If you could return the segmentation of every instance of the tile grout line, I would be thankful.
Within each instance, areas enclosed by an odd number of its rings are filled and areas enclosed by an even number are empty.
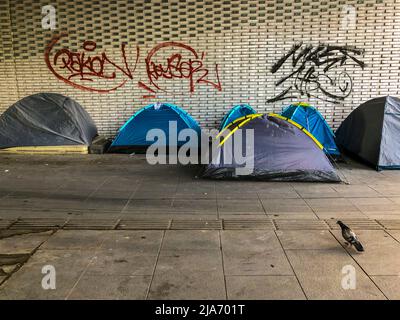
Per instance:
[[[86,273],[88,269],[96,257],[96,254],[98,250],[101,246],[105,240],[105,238],[103,238],[101,242],[98,245],[95,250],[94,255],[90,260],[76,281],[73,286],[68,293],[64,299],[64,300],[68,300],[71,295],[75,289],[78,284]]]
[[[145,300],[148,300],[151,288],[155,275],[159,259],[162,248],[164,244],[164,241],[166,233],[167,230],[164,230],[162,236],[159,249],[157,255],[153,270],[151,278],[146,292]]]
[[[307,206],[312,212],[315,217],[319,220],[323,220],[324,219],[320,219],[320,218],[317,214],[317,213],[312,206],[308,203],[307,198],[303,198],[296,188],[292,185],[291,185],[294,190],[298,196],[299,196],[301,200],[302,199]],[[334,190],[338,195],[338,192],[332,187],[331,186],[332,190]]]
[[[181,179],[179,175],[178,177],[178,179],[175,189],[174,194],[172,198],[170,207],[173,208],[176,198],[177,193],[180,183]]]
[[[139,188],[139,183],[132,192],[123,208],[120,210],[119,214],[119,218],[123,218],[122,217],[126,209],[129,205],[134,196]],[[141,181],[140,183],[142,183]]]
[[[333,230],[329,230],[329,231],[345,252],[359,267],[364,273],[367,277],[382,294],[386,299],[386,300],[390,300],[389,299],[381,289],[370,276],[366,271],[357,261],[346,249],[343,245],[341,241],[337,239],[337,238],[332,231]]]
[[[267,211],[264,206],[263,201],[262,201],[258,192],[256,192],[257,196],[257,198],[259,202],[260,203],[262,208],[264,212],[264,214],[266,217],[271,219],[272,220],[269,216],[268,217]]]
[[[306,300],[310,300],[309,299],[298,277],[297,273],[296,273],[294,268],[289,258],[288,257],[286,250],[285,250],[281,241],[278,235],[276,230],[273,231],[281,247],[282,251],[283,251],[286,258],[291,268],[302,291]]]
[[[395,241],[399,243],[400,243],[400,240],[396,239],[393,235],[392,237],[392,234],[388,232],[388,230],[384,228],[383,231],[387,234]]]
[[[89,193],[89,195],[85,198],[84,202],[88,201],[88,199],[98,191],[105,183],[111,179],[111,177],[107,177],[109,178],[104,179],[102,183],[97,186],[93,191]]]
[[[214,185],[213,183],[215,197],[216,209],[217,218],[219,221],[220,217],[219,208],[219,204],[217,192],[216,185],[214,181]]]
[[[221,234],[222,230],[220,230],[218,231],[219,235],[219,243],[221,255],[222,270],[223,274],[224,283],[225,295],[225,299],[228,300],[228,296],[227,287],[226,277],[224,265],[224,255],[222,245],[222,239]]]

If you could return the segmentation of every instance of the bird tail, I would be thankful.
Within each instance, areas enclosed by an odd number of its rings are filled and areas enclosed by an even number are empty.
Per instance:
[[[362,252],[364,251],[364,247],[362,245],[359,241],[356,241],[353,243],[354,245],[357,250],[357,251]]]

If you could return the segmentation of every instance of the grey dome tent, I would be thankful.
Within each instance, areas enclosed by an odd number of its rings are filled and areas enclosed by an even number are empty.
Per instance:
[[[92,119],[82,106],[75,101],[62,95],[54,93],[39,93],[24,98],[17,102],[6,110],[0,117],[0,151],[6,151],[15,149],[19,150],[26,148],[40,152],[44,150],[49,150],[48,147],[67,150],[85,150],[91,144],[93,139],[97,134],[97,129]],[[76,146],[81,148],[74,149]]]
[[[336,140],[338,145],[346,152],[365,162],[378,170],[385,169],[400,169],[400,99],[389,96],[377,98],[367,101],[351,112],[338,129],[336,133]]]
[[[224,135],[217,153],[212,162],[206,166],[203,174],[203,178],[222,179],[248,179],[282,181],[308,181],[341,182],[340,178],[325,154],[322,145],[306,130],[298,124],[279,115],[273,114],[268,115],[254,114],[237,119],[225,128],[229,133]],[[237,173],[244,165],[236,159],[233,150],[241,147],[241,153],[247,163],[253,163],[253,168],[247,174]],[[243,131],[247,129],[252,129],[254,134],[254,152],[249,152],[250,144],[246,143],[247,138]],[[237,138],[238,129],[242,129],[241,140]],[[229,139],[231,139],[231,147],[224,147]]]

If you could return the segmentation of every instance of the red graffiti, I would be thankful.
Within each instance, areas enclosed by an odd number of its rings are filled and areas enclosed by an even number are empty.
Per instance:
[[[130,69],[126,53],[126,45],[122,44],[120,49],[122,63],[118,64],[109,58],[105,52],[95,53],[97,48],[96,42],[88,40],[84,41],[80,51],[73,51],[66,48],[54,49],[63,37],[68,34],[61,34],[53,38],[45,50],[45,61],[49,69],[57,78],[78,89],[102,93],[107,93],[122,87],[129,80],[133,80],[133,76],[139,61],[140,49],[136,46],[136,59],[133,70]],[[158,91],[166,91],[158,82],[159,78],[170,79],[189,79],[189,92],[194,93],[196,85],[202,84],[210,85],[219,91],[223,91],[219,76],[218,64],[215,64],[215,74],[216,82],[209,80],[209,71],[204,65],[205,52],[200,55],[190,46],[176,42],[166,42],[158,45],[151,50],[145,59],[146,69],[149,84],[138,81],[139,87],[148,93],[143,98],[155,98]],[[167,51],[161,53],[162,49],[168,50],[175,50],[169,56]],[[167,56],[162,63],[155,62]]]
[[[53,58],[51,59],[53,49],[62,37],[68,36],[66,34],[55,36],[45,50],[45,61],[50,71],[59,79],[75,87],[83,90],[92,91],[103,93],[107,93],[115,90],[121,87],[126,83],[128,79],[132,79],[139,59],[139,48],[137,47],[137,52],[135,65],[133,71],[129,68],[126,57],[125,44],[121,44],[121,55],[123,66],[120,66],[109,58],[105,52],[95,55],[93,55],[98,45],[93,41],[84,41],[81,52],[75,52],[64,48],[57,51],[53,54]],[[113,85],[103,89],[105,82],[99,80],[106,80]]]
[[[204,51],[200,56],[192,47],[178,42],[166,42],[158,45],[149,52],[145,60],[147,73],[150,83],[156,90],[167,91],[161,88],[157,81],[159,78],[172,79],[176,78],[189,80],[189,90],[192,94],[195,90],[195,84],[203,84],[210,85],[219,91],[222,91],[222,86],[219,77],[218,64],[215,65],[215,70],[216,82],[208,80],[209,70],[204,67],[203,61],[205,56]],[[169,56],[164,63],[155,63],[156,56],[161,50],[169,47],[180,48],[189,53],[190,57],[185,59],[181,53],[174,53]],[[154,93],[157,92],[142,82],[138,84],[150,92]]]

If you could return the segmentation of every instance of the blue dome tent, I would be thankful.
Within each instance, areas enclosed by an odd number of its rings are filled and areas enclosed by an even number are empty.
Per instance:
[[[329,126],[324,118],[316,108],[306,103],[298,103],[287,106],[282,112],[281,115],[297,123],[303,127],[308,131],[323,145],[325,153],[335,156],[339,156],[340,154],[338,147],[336,146],[334,133]]]
[[[149,131],[153,129],[160,129],[164,131],[166,136],[166,146],[174,146],[179,147],[186,143],[186,141],[169,141],[169,134],[170,122],[176,122],[177,135],[181,130],[189,128],[195,130],[198,134],[199,140],[200,138],[201,130],[197,122],[185,111],[176,105],[165,103],[157,103],[155,104],[151,104],[139,110],[120,128],[117,136],[112,143],[108,152],[128,153],[133,152],[144,151],[155,142],[146,140],[146,136]]]
[[[222,131],[227,125],[231,123],[235,120],[244,116],[251,114],[255,114],[256,112],[252,107],[248,105],[242,104],[243,105],[238,105],[233,107],[224,117],[221,122],[219,129],[219,131]]]

